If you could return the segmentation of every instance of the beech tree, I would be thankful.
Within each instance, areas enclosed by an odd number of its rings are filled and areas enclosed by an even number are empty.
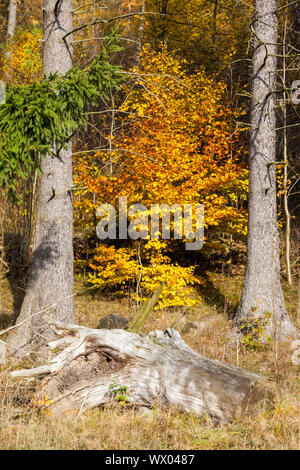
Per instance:
[[[251,127],[249,166],[249,214],[248,227],[247,262],[245,278],[241,302],[235,320],[236,326],[245,328],[260,319],[263,324],[265,335],[273,335],[280,337],[295,333],[296,329],[293,325],[286,310],[280,280],[279,242],[277,223],[276,190],[276,117],[275,112],[276,92],[278,12],[278,0],[254,0],[254,19],[252,27],[253,35],[252,82]]]
[[[8,45],[12,41],[15,34],[17,22],[17,1],[15,0],[11,0],[9,1],[8,10],[7,26],[6,39],[6,44]],[[4,80],[9,80],[10,76],[10,70],[9,72],[7,71],[4,75]],[[11,53],[8,49],[8,51],[5,51],[5,56],[6,60],[10,58]]]
[[[17,1],[15,0],[10,0],[9,3],[8,19],[7,32],[7,40],[11,39],[14,35],[16,27],[17,19]]]

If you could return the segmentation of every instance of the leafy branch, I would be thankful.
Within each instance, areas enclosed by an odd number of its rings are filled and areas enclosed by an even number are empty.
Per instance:
[[[35,82],[30,85],[13,85],[7,89],[6,102],[0,106],[0,156],[0,185],[3,193],[6,189],[9,198],[18,199],[16,184],[19,178],[26,179],[34,167],[41,174],[40,158],[49,154],[59,157],[59,150],[67,148],[73,134],[80,126],[86,127],[85,115],[88,104],[96,104],[99,95],[108,97],[110,90],[117,87],[125,79],[119,66],[112,65],[109,61],[110,55],[121,50],[117,43],[117,33],[113,32],[103,43],[102,51],[89,66],[83,69],[74,67],[69,70],[66,75],[52,74],[44,78],[43,83]]]

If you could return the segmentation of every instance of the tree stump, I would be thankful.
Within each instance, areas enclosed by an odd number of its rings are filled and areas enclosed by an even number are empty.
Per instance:
[[[186,411],[202,415],[208,415],[217,420],[228,423],[241,416],[256,402],[272,397],[273,392],[264,377],[237,367],[225,364],[219,361],[206,358],[189,348],[176,330],[169,328],[165,332],[156,330],[145,337],[121,329],[105,330],[92,329],[80,326],[52,322],[51,327],[60,338],[48,344],[52,350],[63,349],[48,364],[31,369],[27,369],[11,372],[12,377],[41,377],[41,382],[38,393],[42,396],[48,395],[50,401],[47,405],[53,414],[59,414],[69,410],[85,410],[105,404],[116,398],[116,392],[121,391],[125,403],[139,406],[150,406],[156,403],[161,405],[174,406]]]

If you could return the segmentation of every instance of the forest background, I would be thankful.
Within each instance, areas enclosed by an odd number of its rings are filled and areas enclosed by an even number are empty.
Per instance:
[[[113,311],[128,316],[166,280],[158,305],[146,329],[161,328],[184,319],[192,322],[210,318],[212,322],[203,336],[196,335],[194,326],[187,327],[185,333],[200,353],[254,369],[265,368],[288,387],[291,401],[278,403],[278,412],[269,421],[264,414],[259,416],[251,440],[253,447],[295,446],[299,436],[293,424],[289,432],[281,419],[290,411],[290,420],[294,422],[295,406],[294,396],[297,372],[283,346],[282,355],[274,355],[274,344],[262,345],[250,337],[236,350],[226,342],[224,333],[239,304],[246,259],[249,115],[250,83],[250,45],[252,9],[247,2],[231,0],[150,0],[93,2],[85,6],[76,0],[74,4],[74,27],[90,23],[90,27],[77,30],[74,35],[74,63],[81,68],[87,66],[99,52],[106,37],[116,28],[121,48],[111,59],[113,64],[121,65],[127,79],[87,110],[85,127],[75,132],[73,138],[74,198],[74,240],[76,283],[75,314],[79,323],[95,327],[102,316]],[[205,208],[205,244],[200,252],[186,252],[183,242],[174,240],[100,241],[95,234],[95,212],[100,203],[110,203],[116,206],[119,196],[128,196],[128,203],[159,204],[202,203]],[[1,328],[9,326],[18,313],[24,294],[30,257],[39,180],[36,171],[16,177],[14,182],[15,200],[9,200],[9,188],[2,196],[0,219],[1,227]],[[287,173],[284,164],[277,169],[282,276],[288,312],[295,323],[299,317],[299,170],[298,107],[280,105],[277,111],[279,133],[277,145],[278,155],[282,155],[287,140],[289,164]],[[18,14],[13,37],[7,37],[8,2],[0,1],[1,75],[7,84],[31,84],[42,81],[42,32],[41,1],[17,2]],[[154,442],[156,446],[236,447],[244,445],[250,432],[233,429],[221,444],[225,430],[208,429],[208,437],[197,439],[195,435],[204,424],[196,419],[194,431],[186,431],[185,418],[175,414],[154,416],[160,423],[161,437]],[[282,8],[279,15],[280,37],[285,36],[285,44],[299,45],[299,5]],[[298,79],[299,59],[290,48],[290,59],[283,64],[283,57],[279,58],[279,71],[285,69],[285,81],[290,85]],[[106,447],[133,445],[133,415],[131,433],[102,437]],[[23,446],[31,440],[35,421],[22,436]],[[144,436],[137,445],[144,446],[149,424],[140,421]],[[94,437],[78,439],[78,446],[89,446]],[[124,413],[118,409],[106,412],[106,420],[114,420],[114,413]],[[180,442],[175,427],[182,426],[184,437]],[[9,445],[14,445],[14,437],[10,432]],[[86,418],[94,422],[96,411]],[[48,422],[48,438],[54,430]],[[264,426],[271,432],[262,438]],[[99,17],[110,21],[98,23]],[[278,424],[274,417],[282,414]]]

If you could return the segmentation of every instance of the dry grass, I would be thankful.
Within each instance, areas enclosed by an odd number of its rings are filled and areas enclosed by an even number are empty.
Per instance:
[[[205,356],[217,359],[258,372],[274,380],[278,378],[282,393],[273,408],[262,407],[248,416],[241,418],[230,425],[215,425],[207,418],[201,418],[173,409],[163,409],[155,408],[147,414],[141,415],[139,411],[117,404],[101,409],[91,410],[82,414],[67,414],[63,420],[44,415],[39,415],[28,404],[28,393],[23,380],[11,381],[4,368],[0,369],[0,449],[163,449],[300,449],[299,366],[292,365],[290,344],[280,345],[279,360],[275,360],[273,343],[250,350],[229,343],[227,335],[230,325],[223,315],[224,305],[229,313],[238,301],[241,284],[241,278],[225,278],[221,275],[211,273],[210,278],[211,291],[203,298],[200,308],[181,309],[153,314],[144,329],[145,333],[154,329],[164,329],[184,315],[188,320],[195,320],[205,316],[219,314],[219,319],[201,335],[192,333],[183,335],[186,342],[194,349]],[[133,313],[126,299],[103,298],[86,294],[75,297],[76,322],[92,327],[96,327],[100,317],[113,312],[130,317]],[[11,311],[12,301],[9,297],[8,285],[1,285],[2,301],[6,316]],[[289,292],[288,307],[293,318],[296,311],[297,295],[296,289]]]

